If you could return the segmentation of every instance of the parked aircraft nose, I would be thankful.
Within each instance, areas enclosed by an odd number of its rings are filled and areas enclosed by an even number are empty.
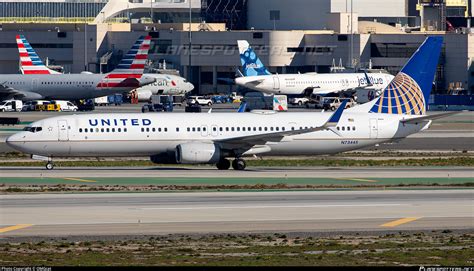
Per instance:
[[[143,75],[140,80],[140,86],[145,86],[153,83],[156,82],[156,78],[144,75]]]
[[[186,91],[189,92],[193,90],[195,89],[193,88],[195,88],[193,84],[188,82],[187,84]]]

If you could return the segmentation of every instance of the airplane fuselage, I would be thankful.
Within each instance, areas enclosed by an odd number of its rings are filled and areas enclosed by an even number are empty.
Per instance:
[[[309,94],[322,94],[336,93],[364,88],[370,90],[380,90],[385,88],[391,81],[394,77],[390,74],[376,73],[372,73],[368,74],[369,79],[371,84],[368,83],[365,74],[361,73],[359,74],[355,73],[349,74],[329,73],[331,74],[282,74],[242,77],[236,79],[236,84],[248,88],[270,94],[296,95]]]
[[[51,118],[35,122],[30,126],[43,128],[38,132],[21,132],[9,138],[6,142],[22,152],[49,157],[62,156],[72,157],[143,156],[151,156],[175,151],[179,144],[192,143],[213,144],[224,152],[239,152],[243,155],[257,154],[262,155],[313,155],[332,154],[359,149],[402,138],[427,128],[427,123],[416,125],[399,123],[403,116],[386,114],[344,112],[335,132],[326,130],[299,135],[288,136],[277,142],[271,142],[245,149],[226,150],[227,145],[219,143],[228,139],[252,135],[267,134],[284,131],[296,130],[323,125],[332,113],[243,113],[187,114],[183,113],[165,114],[101,114],[66,116]]]
[[[154,82],[155,78],[149,78],[144,76],[139,80],[132,78],[126,80],[120,85],[108,85],[108,80],[105,74],[75,74],[31,75],[27,74],[21,75],[12,74],[10,75],[0,75],[0,84],[14,89],[24,94],[23,100],[51,99],[64,100],[76,100],[93,98],[105,96],[117,93],[128,92],[136,88],[142,84],[146,84]]]

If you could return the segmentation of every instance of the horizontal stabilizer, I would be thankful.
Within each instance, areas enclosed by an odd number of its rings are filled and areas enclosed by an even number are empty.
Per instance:
[[[434,120],[443,118],[462,113],[460,112],[446,112],[444,113],[436,114],[434,115],[424,116],[412,118],[401,120],[401,123],[406,124],[416,124],[422,122],[426,122]]]

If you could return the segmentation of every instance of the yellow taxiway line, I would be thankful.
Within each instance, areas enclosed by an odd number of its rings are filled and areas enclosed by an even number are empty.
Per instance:
[[[95,183],[98,181],[91,180],[87,180],[75,178],[64,178],[65,180],[76,181],[90,183]]]
[[[411,222],[412,222],[421,218],[422,217],[406,217],[408,218],[404,218],[389,222],[381,225],[381,227],[394,227]]]
[[[0,233],[4,233],[7,232],[21,229],[33,226],[33,224],[18,224],[18,225],[2,228],[0,228]]]
[[[362,182],[375,183],[379,181],[367,179],[352,178],[334,178],[338,180],[351,181]]]

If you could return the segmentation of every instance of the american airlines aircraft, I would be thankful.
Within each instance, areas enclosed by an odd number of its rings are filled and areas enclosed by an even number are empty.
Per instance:
[[[139,101],[149,101],[152,95],[184,95],[194,89],[194,85],[190,83],[184,78],[175,75],[159,74],[144,74],[145,77],[150,78],[154,78],[157,80],[152,83],[136,89]],[[18,49],[21,57],[27,55],[32,60],[31,64],[27,61],[21,62],[20,69],[23,74],[33,74],[39,72],[43,72],[46,74],[62,74],[50,69],[45,66],[43,62],[27,40],[24,35],[17,35],[16,38]],[[22,66],[24,62],[26,66]]]
[[[0,75],[0,99],[6,99],[12,98],[24,100],[52,99],[65,100],[76,100],[100,97],[117,93],[128,92],[139,87],[155,82],[155,78],[143,76],[146,61],[148,57],[148,51],[150,47],[151,36],[140,37],[129,52],[125,55],[115,70],[107,74],[92,74],[88,73],[76,74],[58,74],[44,66],[38,56],[29,45],[20,47],[20,57],[23,74]]]
[[[235,79],[236,84],[243,87],[269,94],[298,95],[304,95],[309,97],[312,94],[318,94],[323,95],[361,89],[373,90],[377,91],[382,90],[393,80],[394,76],[382,73],[372,73],[368,74],[360,73],[340,73],[318,74],[314,73],[300,74],[271,74],[251,47],[247,41],[239,40],[238,44],[243,71],[243,76]]]
[[[173,75],[161,74],[144,74],[147,76],[155,78],[157,82],[136,89],[138,96],[139,101],[149,101],[152,95],[184,95],[190,92],[194,89],[194,85],[186,80],[185,78]]]
[[[410,135],[427,129],[434,119],[441,118],[453,113],[446,113],[428,116],[426,110],[443,41],[442,37],[429,37],[412,57],[401,71],[385,89],[380,97],[366,104],[346,110],[344,102],[335,113],[278,113],[270,111],[258,111],[247,113],[216,113],[124,114],[101,114],[62,116],[34,122],[23,131],[9,137],[6,142],[14,149],[31,154],[33,158],[47,161],[47,169],[53,169],[52,160],[56,157],[150,156],[153,162],[163,164],[216,164],[218,169],[225,170],[231,167],[237,170],[244,170],[247,166],[243,157],[253,155],[309,155],[332,154],[359,149],[404,138]],[[229,158],[235,158],[231,164]]]

